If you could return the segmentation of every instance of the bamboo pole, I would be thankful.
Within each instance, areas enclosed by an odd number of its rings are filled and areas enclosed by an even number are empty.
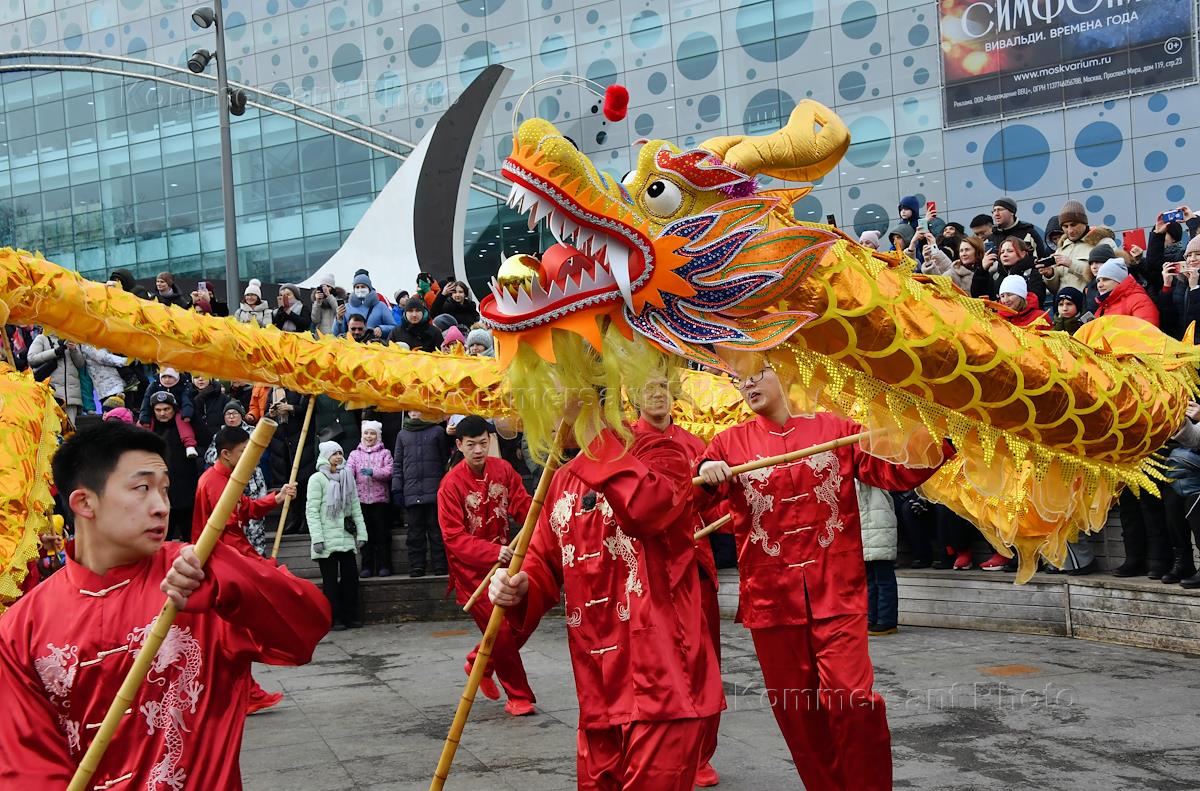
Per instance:
[[[469,598],[463,608],[463,612],[469,612],[478,600],[486,591],[494,574],[501,567],[498,561],[487,573],[482,581]],[[520,531],[518,534],[507,546],[511,549],[515,549],[517,543],[520,537]]]
[[[441,791],[447,778],[479,685],[489,660],[496,636],[505,614],[505,608],[497,606],[493,609],[465,688],[459,703],[430,786],[430,791]],[[513,576],[520,571],[539,515],[547,495],[552,477],[561,462],[563,446],[570,431],[570,425],[564,421],[558,429],[554,446],[544,468],[523,526],[517,537],[513,558],[508,567],[508,573]]]
[[[310,395],[306,412],[289,479],[289,484],[296,484],[307,437],[313,415],[317,395]],[[282,507],[274,540],[271,558],[275,560],[279,551],[284,528],[293,497],[287,497]]]
[[[713,522],[703,527],[694,533],[694,540],[698,541],[716,531],[732,521],[732,518],[728,513]]]
[[[875,431],[865,431],[805,448],[739,465],[730,468],[731,475],[736,476],[743,473],[794,461],[823,452],[832,450],[852,444],[881,432]],[[697,476],[692,479],[692,485],[701,485],[705,482],[701,476]]]
[[[126,710],[130,708],[178,612],[176,606],[168,599],[163,606],[106,714],[97,733],[75,771],[66,791],[85,791],[101,761]],[[206,563],[246,487],[253,472],[277,427],[276,423],[268,418],[262,418],[249,438],[249,444],[235,468],[202,533],[193,549],[202,566]]]

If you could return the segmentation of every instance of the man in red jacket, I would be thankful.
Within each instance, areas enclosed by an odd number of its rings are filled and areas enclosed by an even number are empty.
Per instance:
[[[249,443],[249,437],[242,428],[225,426],[216,434],[215,445],[218,455],[216,463],[202,475],[198,483],[192,517],[192,543],[197,542],[228,482],[233,470]],[[255,560],[263,560],[244,534],[245,528],[250,519],[262,519],[289,496],[295,496],[296,484],[287,484],[278,492],[253,500],[243,493],[228,520],[219,540],[234,550]],[[246,713],[252,714],[278,704],[284,698],[281,692],[268,693],[251,676]]]
[[[169,480],[163,440],[152,433],[114,420],[83,429],[60,447],[53,462],[54,481],[75,515],[76,540],[67,545],[67,565],[15,604],[0,620],[0,695],[7,720],[0,733],[0,788],[65,788],[103,719],[162,606],[165,594],[180,608],[144,683],[138,690],[88,787],[123,789],[170,788],[241,789],[238,763],[251,661],[290,666],[307,663],[330,622],[329,606],[316,587],[260,560],[251,559],[219,542],[202,570],[191,546],[167,541]]]
[[[703,440],[674,423],[671,417],[672,406],[678,393],[678,380],[665,377],[650,379],[636,400],[640,416],[634,427],[635,433],[648,436],[662,436],[679,444],[684,450],[690,463],[695,466],[707,448]],[[710,540],[706,537],[695,543],[695,549],[700,579],[700,600],[705,623],[719,667],[721,654],[720,637],[720,613],[717,595],[718,587],[715,562]],[[695,781],[698,787],[709,787],[717,785],[721,779],[710,763],[716,749],[720,718],[719,713],[711,717],[703,739],[700,762]],[[723,502],[697,513],[696,530],[720,517],[723,512]]]
[[[1122,258],[1114,256],[1099,267],[1096,279],[1099,305],[1096,314],[1097,318],[1107,315],[1125,315],[1140,318],[1158,327],[1160,319],[1158,308],[1142,286],[1133,278],[1129,276],[1128,266]]]
[[[569,645],[579,701],[577,785],[588,791],[691,791],[709,718],[721,711],[724,699],[716,657],[704,626],[693,536],[695,524],[688,457],[679,445],[663,437],[636,435],[630,448],[616,431],[605,427],[581,454],[563,466],[554,477],[522,571],[510,579],[503,567],[494,576],[489,591],[492,603],[510,608],[507,616],[527,632],[565,594]]]
[[[774,714],[805,786],[810,791],[879,791],[892,788],[890,739],[883,699],[873,691],[873,668],[867,651],[866,584],[855,479],[886,490],[911,490],[929,478],[936,469],[907,469],[870,456],[855,445],[813,455],[798,461],[732,476],[730,467],[851,435],[861,430],[856,424],[826,413],[793,415],[777,374],[769,366],[736,383],[756,417],[715,436],[698,471],[713,494],[727,499],[738,549],[740,580],[739,619],[750,630]]]
[[[517,473],[506,460],[489,456],[491,429],[483,418],[470,414],[456,424],[456,445],[464,457],[440,482],[437,502],[451,585],[460,605],[464,605],[495,563],[506,565],[513,559],[509,546],[509,518],[523,525],[532,501]],[[491,662],[479,686],[484,695],[496,701],[500,694],[491,676],[494,668],[508,696],[504,709],[513,716],[533,714],[535,697],[528,681],[519,651],[528,638],[528,633],[518,631],[507,621],[501,625],[492,649]],[[481,631],[485,630],[493,609],[484,596],[470,610]],[[467,657],[465,671],[470,675],[478,650],[478,645]]]

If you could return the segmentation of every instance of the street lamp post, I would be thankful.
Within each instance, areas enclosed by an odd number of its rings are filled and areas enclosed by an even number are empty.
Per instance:
[[[231,95],[228,88],[228,81],[224,24],[221,1],[217,0],[212,7],[202,7],[193,12],[192,19],[197,26],[206,29],[215,25],[215,52],[210,54],[207,50],[198,50],[188,62],[189,69],[195,73],[203,72],[209,62],[214,56],[217,62],[218,101],[225,245],[227,303],[233,311],[241,298],[239,273],[230,124]]]

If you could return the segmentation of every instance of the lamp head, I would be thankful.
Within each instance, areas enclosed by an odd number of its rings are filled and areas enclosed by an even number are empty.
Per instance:
[[[213,56],[208,49],[198,49],[189,59],[187,63],[188,69],[193,73],[198,74],[203,73]]]
[[[192,13],[191,17],[193,21],[198,27],[206,29],[210,27],[215,22],[215,15],[213,9],[209,7],[202,7],[197,9]]]

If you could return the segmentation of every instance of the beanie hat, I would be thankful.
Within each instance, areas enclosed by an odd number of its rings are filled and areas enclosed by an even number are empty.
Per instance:
[[[1103,242],[1098,244],[1089,252],[1088,263],[1102,263],[1107,261],[1113,257],[1113,246],[1107,242]]]
[[[892,228],[888,233],[889,242],[893,236],[900,236],[903,241],[901,247],[906,248],[911,241],[914,235],[914,229],[908,224],[903,222]]]
[[[1085,301],[1084,295],[1079,289],[1072,287],[1063,287],[1058,292],[1055,299],[1056,304],[1064,300],[1068,300],[1075,304],[1078,312],[1083,313]]]
[[[440,330],[444,333],[450,328],[457,325],[457,321],[453,315],[443,313],[434,318],[432,323]]]
[[[995,200],[992,207],[1001,207],[1007,209],[1015,215],[1017,211],[1017,202],[1006,195]]]
[[[114,395],[107,398],[103,401],[102,406],[105,411],[124,407],[125,405],[124,397],[121,395]]]
[[[901,198],[898,205],[898,209],[908,209],[913,212],[914,218],[916,217],[920,210],[920,203],[916,196],[909,195]]]
[[[319,285],[328,286],[331,288],[335,286],[335,277],[333,273],[329,272],[323,274],[319,280]]]
[[[354,276],[356,277],[360,275],[369,275],[369,270],[364,268],[360,268],[355,271]]]
[[[118,407],[111,410],[104,414],[103,421],[120,421],[132,425],[134,421],[132,412],[128,409],[124,407]]]
[[[340,444],[331,440],[320,442],[317,464],[318,467],[329,464],[329,461],[332,456],[340,453],[344,454],[344,451]]]
[[[261,301],[262,297],[261,286],[261,281],[257,279],[251,279],[248,284],[244,292],[243,296],[252,295],[257,296]]]
[[[299,287],[293,283],[284,283],[279,286],[281,292],[285,289],[290,291],[296,299],[300,299],[302,293]]]
[[[173,368],[168,367],[160,369],[159,374],[160,382],[163,378],[168,377],[178,380],[180,378],[178,372]]]
[[[382,424],[380,421],[372,420],[363,420],[361,424],[361,430],[363,431],[374,430],[377,434],[382,434]]]
[[[1008,275],[1003,280],[1000,285],[998,293],[1003,294],[1007,293],[1016,295],[1024,299],[1028,297],[1028,285],[1025,279],[1019,275]]]
[[[223,415],[231,411],[237,411],[242,417],[246,417],[246,410],[239,400],[234,399],[227,402],[222,412]]]
[[[493,338],[490,332],[483,328],[478,328],[470,331],[466,337],[465,344],[468,348],[473,345],[478,344],[484,346],[486,350],[490,352],[493,348]]]
[[[441,347],[444,351],[449,349],[449,347],[456,343],[463,344],[465,339],[457,325],[453,325],[445,330]]]
[[[427,311],[427,306],[423,298],[417,297],[411,297],[404,305],[405,311],[409,310],[418,309],[423,311]]]
[[[1128,269],[1124,261],[1119,258],[1114,257],[1108,259],[1099,269],[1097,276],[1109,279],[1119,283],[1124,281],[1129,275]]]
[[[1043,235],[1043,239],[1050,243],[1054,235],[1062,236],[1064,232],[1061,225],[1059,215],[1052,215],[1048,220]]]
[[[408,299],[410,292],[405,289],[398,289],[394,295],[394,301],[396,305],[401,305]]]
[[[966,230],[962,224],[956,221],[952,221],[947,223],[947,227],[954,228],[958,235],[965,235]]]
[[[978,214],[971,220],[970,225],[972,228],[984,226],[989,226],[994,224],[993,218],[989,215],[985,214]]]
[[[1064,204],[1058,215],[1060,224],[1069,222],[1087,225],[1088,220],[1085,208],[1081,202],[1073,200],[1068,200]]]
[[[158,273],[155,279],[160,279],[167,283],[169,287],[170,286],[174,286],[175,282],[174,274],[165,271]]]
[[[880,242],[880,232],[875,230],[867,230],[862,233],[859,238],[859,243],[877,250]]]
[[[356,286],[363,285],[373,289],[373,286],[369,276],[364,270],[360,270],[360,273],[355,275],[353,279],[353,285]]]
[[[168,391],[164,390],[153,392],[150,399],[152,405],[167,404],[171,405],[173,407],[177,407],[177,402],[174,395]]]
[[[1176,220],[1166,224],[1166,234],[1177,240],[1181,240],[1183,237],[1183,227]]]
[[[1186,247],[1185,254],[1196,252],[1200,254],[1200,236],[1194,236],[1189,242]]]

